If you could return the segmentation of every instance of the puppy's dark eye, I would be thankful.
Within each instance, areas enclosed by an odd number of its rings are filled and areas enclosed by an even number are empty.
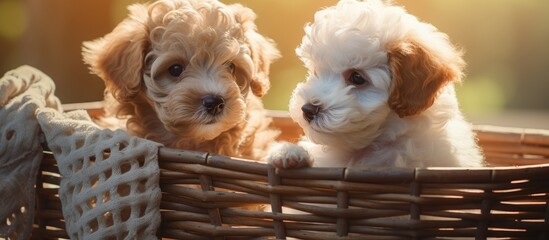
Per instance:
[[[180,64],[174,64],[169,67],[168,71],[170,75],[175,77],[179,77],[184,70],[184,67]]]
[[[228,69],[231,74],[234,74],[235,72],[236,67],[234,63],[230,62],[229,62],[225,65],[227,65]]]
[[[359,86],[364,84],[367,82],[365,78],[358,72],[356,71],[352,71],[354,72],[351,72],[347,80],[350,84],[352,84],[356,86]]]

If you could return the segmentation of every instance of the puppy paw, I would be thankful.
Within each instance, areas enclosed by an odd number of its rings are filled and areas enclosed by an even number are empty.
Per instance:
[[[285,142],[275,142],[269,149],[264,159],[267,162],[271,165],[277,168],[295,168],[310,167],[312,164],[312,159],[307,151],[302,147],[291,143]]]

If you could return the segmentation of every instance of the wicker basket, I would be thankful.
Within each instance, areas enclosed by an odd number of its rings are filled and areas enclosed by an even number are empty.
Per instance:
[[[549,131],[526,129],[485,127],[475,129],[491,167],[476,169],[446,168],[426,169],[368,169],[312,168],[296,170],[276,170],[262,163],[199,152],[161,148],[159,154],[160,158],[162,199],[161,208],[162,221],[158,235],[164,238],[183,239],[222,239],[285,238],[290,237],[306,239],[452,239],[459,238],[494,239],[549,239]],[[66,238],[60,201],[57,196],[59,180],[57,167],[52,156],[45,154],[37,184],[37,199],[34,238]],[[301,133],[296,125],[284,114],[273,113],[274,125],[283,131],[282,139],[295,140]],[[99,110],[89,109],[92,115],[102,114]],[[266,205],[262,211],[257,205]]]

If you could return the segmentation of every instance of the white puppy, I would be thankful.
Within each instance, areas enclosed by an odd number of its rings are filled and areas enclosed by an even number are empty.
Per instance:
[[[427,167],[438,166],[453,167],[457,166],[468,167],[482,166],[483,159],[470,124],[465,121],[459,109],[453,83],[461,81],[464,64],[461,52],[450,43],[447,36],[428,23],[421,22],[401,7],[375,0],[370,1],[342,0],[336,5],[315,13],[314,23],[307,24],[301,45],[295,51],[308,69],[308,79],[297,86],[290,100],[289,111],[291,116],[304,130],[306,137],[298,143],[301,147],[285,143],[273,147],[266,158],[271,164],[283,168],[310,165],[314,158],[314,166],[331,167]]]

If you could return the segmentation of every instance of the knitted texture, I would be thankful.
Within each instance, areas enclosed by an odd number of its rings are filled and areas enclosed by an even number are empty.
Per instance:
[[[38,120],[45,134],[48,145],[55,157],[62,177],[59,192],[62,205],[62,209],[66,224],[66,230],[71,239],[156,239],[156,231],[160,223],[160,213],[159,209],[161,193],[158,183],[159,179],[159,171],[157,159],[157,155],[159,144],[135,137],[131,137],[125,132],[120,130],[114,131],[101,129],[92,123],[85,111],[77,111],[65,114],[49,109],[39,109],[37,113]]]
[[[35,111],[39,108],[49,107],[60,110],[61,106],[58,98],[53,95],[55,88],[53,81],[46,75],[38,70],[28,66],[23,66],[8,72],[0,79],[0,239],[28,239],[32,231],[34,212],[34,186],[42,155],[41,139],[43,139],[40,129],[35,117]]]

